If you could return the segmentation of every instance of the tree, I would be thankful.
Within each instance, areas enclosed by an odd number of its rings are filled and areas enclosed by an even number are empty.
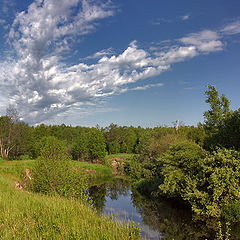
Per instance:
[[[13,148],[9,154],[9,157],[14,158],[18,158],[22,155],[29,155],[32,149],[32,128],[27,124],[23,122],[18,122],[13,125],[13,129],[12,142]],[[24,156],[28,158],[30,157],[28,156]]]
[[[89,159],[92,160],[99,160],[103,161],[105,157],[106,153],[105,151],[106,149],[105,139],[102,132],[99,130],[95,128],[92,128],[90,131],[88,136],[89,138],[88,146],[89,150]]]
[[[86,133],[82,133],[77,139],[74,143],[71,152],[72,156],[74,160],[87,160],[89,156],[88,142],[88,138]]]
[[[233,148],[237,150],[240,150],[240,109],[233,111],[229,116],[224,119],[223,124],[219,126],[218,131],[218,133],[214,136],[215,140],[214,142],[218,143],[218,145],[222,146],[229,149]]]
[[[204,113],[205,121],[205,125],[208,130],[212,131],[216,131],[217,127],[221,125],[223,120],[230,115],[231,111],[229,107],[230,106],[230,102],[226,97],[224,94],[220,97],[215,87],[210,85],[208,87],[209,90],[206,91],[205,94],[207,98],[205,102],[210,104],[211,109]]]
[[[216,146],[221,147],[232,148],[239,149],[240,139],[239,135],[240,133],[240,109],[234,111],[229,108],[230,102],[224,94],[220,97],[216,89],[212,86],[208,86],[209,90],[205,92],[207,96],[206,102],[210,104],[211,109],[204,113],[205,123],[204,127],[208,136],[206,138],[203,146],[207,149],[214,149]]]
[[[7,108],[6,112],[6,116],[4,116],[0,117],[0,143],[1,153],[1,157],[5,159],[8,158],[10,152],[15,146],[12,142],[13,135],[16,134],[16,131],[14,131],[14,124],[16,124],[17,123],[19,119],[17,110],[12,106],[11,105]]]
[[[120,152],[120,146],[118,142],[114,141],[108,144],[108,148],[109,154],[116,154]]]

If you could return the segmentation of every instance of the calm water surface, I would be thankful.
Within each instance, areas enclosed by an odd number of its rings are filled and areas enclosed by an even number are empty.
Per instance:
[[[202,219],[192,219],[191,213],[188,212],[184,207],[180,205],[165,199],[153,200],[142,196],[138,193],[132,190],[129,184],[125,179],[118,178],[101,185],[92,187],[89,189],[90,197],[92,198],[94,206],[97,210],[105,214],[114,216],[119,221],[132,221],[132,220],[140,226],[143,238],[154,240],[163,239],[185,240],[204,239],[216,239],[216,234],[214,230],[216,229],[216,221],[212,220],[202,221]],[[240,239],[240,238],[232,238],[235,239]]]

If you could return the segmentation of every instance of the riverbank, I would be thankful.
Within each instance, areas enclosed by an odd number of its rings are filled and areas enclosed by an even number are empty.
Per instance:
[[[132,225],[118,223],[111,218],[100,215],[85,204],[77,200],[63,198],[58,196],[48,196],[15,189],[14,182],[20,179],[21,171],[26,167],[30,168],[34,165],[34,161],[0,161],[0,239],[95,239],[140,239],[139,230]]]

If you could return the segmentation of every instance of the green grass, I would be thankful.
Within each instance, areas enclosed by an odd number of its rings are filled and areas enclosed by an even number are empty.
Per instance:
[[[107,217],[100,216],[94,211],[82,203],[76,200],[66,199],[55,196],[47,196],[19,191],[14,188],[13,181],[0,175],[0,239],[6,240],[15,239],[98,239],[141,239],[138,235],[135,227],[118,223]]]
[[[118,223],[110,218],[100,215],[83,203],[77,200],[63,198],[56,196],[47,196],[24,191],[17,190],[14,186],[14,180],[19,180],[21,171],[25,168],[31,168],[34,164],[34,160],[22,161],[4,161],[0,160],[0,239],[6,240],[17,239],[91,239],[117,239],[141,239],[139,232],[133,225]],[[74,162],[75,167],[87,168],[91,167],[87,163]],[[90,168],[99,172],[104,169],[103,166],[99,166],[95,164]]]
[[[88,163],[86,162],[71,161],[71,163],[73,167],[85,170],[91,170],[89,174],[88,174],[91,179],[98,183],[107,179],[110,179],[112,176],[112,170],[110,167],[99,164]],[[15,177],[16,177],[19,181],[24,170],[25,169],[32,169],[36,161],[34,160],[20,160],[8,161],[0,160],[0,173],[10,176]]]
[[[95,171],[96,175],[100,175],[109,176],[109,178],[112,174],[112,169],[106,166],[100,164],[96,164],[85,162],[72,161],[72,166],[76,167],[77,168],[86,169]]]
[[[89,185],[93,186],[94,185],[98,185],[103,183],[106,181],[111,179],[112,177],[112,168],[109,167],[104,165],[98,164],[88,163],[86,162],[72,161],[72,166],[76,168],[82,169],[86,171],[89,178]]]
[[[30,169],[34,166],[35,162],[35,160],[18,160],[12,161],[0,160],[0,174],[19,180],[21,179],[21,176],[25,168]]]

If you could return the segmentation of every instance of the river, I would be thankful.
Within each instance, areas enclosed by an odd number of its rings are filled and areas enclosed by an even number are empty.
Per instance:
[[[208,219],[204,221],[200,218],[192,217],[191,212],[188,211],[185,206],[176,202],[165,199],[152,200],[152,199],[145,197],[132,189],[127,181],[121,178],[117,178],[113,180],[100,185],[92,187],[88,190],[94,206],[99,212],[109,215],[113,215],[118,221],[134,221],[141,229],[141,233],[144,238],[152,240],[167,239],[181,240],[207,239],[209,240],[216,239],[216,221]]]

